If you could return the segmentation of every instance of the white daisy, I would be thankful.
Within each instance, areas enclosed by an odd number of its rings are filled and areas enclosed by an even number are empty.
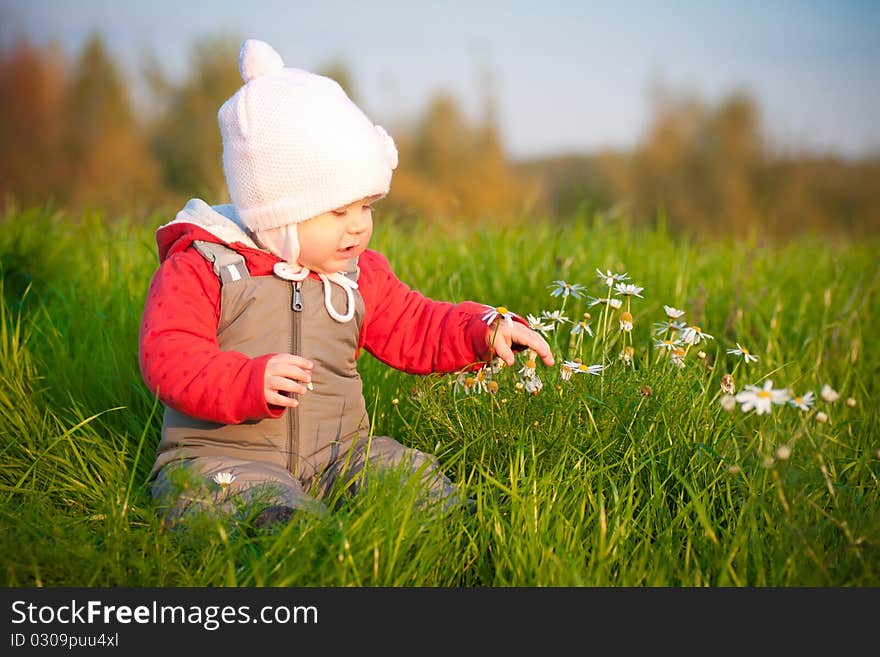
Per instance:
[[[574,298],[580,298],[586,288],[579,284],[574,284],[561,280],[557,280],[547,287],[552,288],[550,294],[554,297],[560,297],[564,298],[571,296]]]
[[[730,412],[735,408],[737,404],[736,400],[734,396],[730,394],[723,394],[719,400],[720,404],[725,411]]]
[[[562,380],[567,381],[571,379],[573,372],[573,368],[566,363],[563,363],[560,367],[560,376]]]
[[[814,402],[814,393],[810,391],[801,396],[796,396],[789,400],[790,404],[804,411],[809,411]]]
[[[545,323],[540,319],[531,314],[527,314],[526,320],[530,328],[540,333],[546,337],[548,332],[553,330],[556,327],[551,323]]]
[[[677,309],[673,307],[664,304],[663,308],[668,318],[671,320],[677,319],[685,314],[684,310]]]
[[[655,338],[653,341],[655,348],[662,349],[666,349],[667,351],[671,351],[679,347],[683,344],[678,338],[660,339]]]
[[[236,477],[232,472],[220,472],[213,475],[212,480],[222,488],[226,488],[228,486],[233,483]]]
[[[529,378],[535,376],[536,365],[535,356],[536,356],[535,352],[530,349],[524,362],[523,366],[518,372],[525,378]]]
[[[621,281],[626,280],[630,277],[625,273],[621,274],[613,273],[608,269],[604,272],[597,268],[596,270],[598,278],[604,281],[604,282],[608,287],[612,287],[615,283],[615,281]]]
[[[625,296],[636,296],[640,298],[643,298],[641,294],[644,288],[633,284],[618,283],[614,287],[616,293]]]
[[[631,332],[633,328],[633,318],[630,312],[625,311],[620,314],[619,323],[620,329],[625,332]]]
[[[573,373],[583,373],[597,375],[603,371],[604,367],[602,364],[586,365],[576,361],[564,361],[563,365],[571,368]]]
[[[777,390],[772,388],[772,380],[767,379],[762,388],[754,385],[746,385],[742,391],[735,396],[736,401],[740,403],[742,412],[747,412],[754,409],[758,415],[771,412],[773,404],[781,405],[786,403],[791,397],[790,392],[786,389],[781,389]]]
[[[579,322],[574,324],[570,334],[575,335],[582,333],[586,333],[591,336],[595,335],[594,334],[590,324],[591,324],[590,320],[589,315],[585,319]]]
[[[491,326],[495,321],[499,317],[510,325],[512,326],[514,317],[517,317],[517,315],[504,306],[500,306],[496,307],[486,306],[487,309],[481,319]]]
[[[655,322],[653,325],[655,335],[662,335],[671,330],[674,332],[679,332],[686,327],[686,323],[673,320],[669,320],[664,322]]]
[[[559,324],[570,322],[569,318],[563,314],[561,310],[550,311],[544,310],[541,314],[542,318],[550,322],[554,329]]]
[[[694,325],[690,325],[681,330],[680,337],[685,344],[694,345],[699,343],[704,340],[714,339],[713,336],[702,331],[701,327]]]
[[[680,368],[685,368],[685,351],[680,347],[675,347],[669,354],[671,362],[676,366]]]
[[[462,392],[468,393],[470,388],[473,384],[474,380],[470,372],[462,371],[457,374],[454,381],[454,389],[464,391]]]
[[[532,395],[536,395],[540,392],[543,387],[543,383],[541,379],[537,376],[531,376],[523,379],[525,391]]]
[[[488,392],[488,383],[491,379],[491,375],[489,369],[485,366],[476,372],[475,379],[475,383],[473,387],[473,393]]]
[[[744,347],[737,342],[736,344],[736,348],[728,349],[725,351],[729,354],[740,356],[742,356],[746,363],[751,362],[758,362],[758,357],[750,353],[748,349]]]

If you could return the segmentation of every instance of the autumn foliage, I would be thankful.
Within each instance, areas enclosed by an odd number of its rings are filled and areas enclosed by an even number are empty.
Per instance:
[[[418,217],[463,221],[519,222],[525,218],[563,221],[586,207],[611,212],[632,223],[664,222],[673,231],[743,237],[758,234],[783,238],[807,231],[827,234],[872,235],[880,229],[880,157],[854,162],[837,157],[779,151],[766,141],[756,103],[746,94],[734,92],[713,107],[694,97],[660,93],[656,97],[651,125],[633,151],[583,154],[526,162],[508,159],[490,101],[478,121],[468,121],[453,97],[438,91],[422,115],[405,126],[387,126],[400,148],[400,164],[382,211],[402,222]],[[19,207],[48,203],[71,209],[100,207],[112,216],[145,216],[153,210],[172,212],[191,195],[216,203],[226,202],[221,163],[221,145],[216,120],[217,108],[241,83],[235,63],[239,39],[218,36],[195,43],[185,75],[173,82],[157,64],[146,59],[137,75],[123,70],[96,34],[71,58],[54,45],[36,46],[24,37],[0,46],[0,197]],[[344,65],[323,72],[337,79],[356,98]]]

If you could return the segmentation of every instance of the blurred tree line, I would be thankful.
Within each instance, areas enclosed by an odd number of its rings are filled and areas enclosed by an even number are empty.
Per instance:
[[[407,126],[387,126],[398,145],[401,161],[382,209],[402,222],[418,216],[473,221],[513,222],[540,217],[562,222],[584,209],[612,211],[628,222],[664,222],[671,230],[712,235],[787,237],[807,231],[823,234],[874,235],[880,227],[880,158],[856,162],[831,157],[775,154],[765,142],[756,105],[749,96],[735,92],[713,107],[696,98],[662,92],[656,95],[651,128],[633,150],[512,163],[505,156],[491,98],[486,99],[482,118],[469,122],[453,98],[442,93],[434,96],[424,114]],[[188,197],[199,196],[212,203],[228,202],[223,179],[217,109],[242,84],[235,64],[241,39],[223,35],[195,43],[185,77],[172,82],[154,59],[144,59],[142,73],[150,98],[148,113],[133,101],[133,85],[96,33],[70,62],[55,44],[39,48],[23,37],[0,47],[0,197],[21,207],[49,202],[66,208],[99,208],[111,215],[147,216],[154,211],[173,213]],[[320,72],[335,78],[359,102],[345,65],[335,64]]]

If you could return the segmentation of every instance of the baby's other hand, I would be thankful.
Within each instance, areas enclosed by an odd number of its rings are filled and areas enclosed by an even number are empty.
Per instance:
[[[264,378],[264,393],[267,404],[276,406],[289,407],[296,407],[300,402],[294,395],[302,395],[311,389],[311,379],[313,367],[313,363],[303,357],[291,354],[276,354],[267,361]]]
[[[509,366],[515,365],[515,358],[512,346],[519,345],[530,348],[540,357],[545,365],[549,367],[554,365],[555,361],[549,345],[541,335],[532,329],[518,322],[509,323],[505,320],[499,318],[497,326],[493,324],[488,326],[486,337],[487,343],[495,354],[499,357]]]

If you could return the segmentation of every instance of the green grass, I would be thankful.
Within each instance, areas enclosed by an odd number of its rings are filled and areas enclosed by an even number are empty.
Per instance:
[[[181,532],[165,531],[155,517],[146,483],[160,431],[161,408],[142,383],[137,364],[137,332],[146,288],[157,264],[152,233],[167,217],[109,222],[100,214],[72,217],[45,207],[0,218],[0,450],[0,548],[4,586],[873,586],[880,584],[880,423],[878,419],[878,240],[832,244],[805,236],[785,245],[689,241],[657,228],[633,228],[598,215],[578,216],[562,226],[531,220],[515,227],[400,226],[378,217],[372,245],[386,254],[401,279],[433,298],[505,305],[523,316],[560,307],[547,288],[555,279],[582,284],[593,297],[604,293],[595,268],[624,272],[645,291],[632,301],[634,368],[616,361],[621,346],[597,335],[575,350],[566,333],[551,335],[558,361],[578,356],[595,363],[607,346],[609,366],[601,376],[579,375],[565,382],[557,369],[537,368],[545,387],[535,397],[517,390],[514,367],[497,373],[498,393],[464,394],[448,375],[412,376],[389,369],[367,354],[359,361],[375,431],[437,455],[447,473],[476,501],[476,513],[434,517],[415,509],[411,485],[381,481],[323,518],[302,516],[277,533],[260,533],[227,523],[209,520]],[[721,409],[720,375],[734,371],[738,388],[769,380],[800,393],[829,384],[842,394],[837,402],[818,401],[809,412],[781,405],[765,416]],[[651,345],[651,323],[664,319],[663,304],[680,308],[715,339],[688,351],[685,368],[672,367]],[[745,367],[725,352],[739,342],[761,358]],[[565,311],[575,319],[588,309],[583,299],[568,299]],[[789,459],[776,457],[780,444],[791,448]],[[595,329],[601,316],[591,307]]]

